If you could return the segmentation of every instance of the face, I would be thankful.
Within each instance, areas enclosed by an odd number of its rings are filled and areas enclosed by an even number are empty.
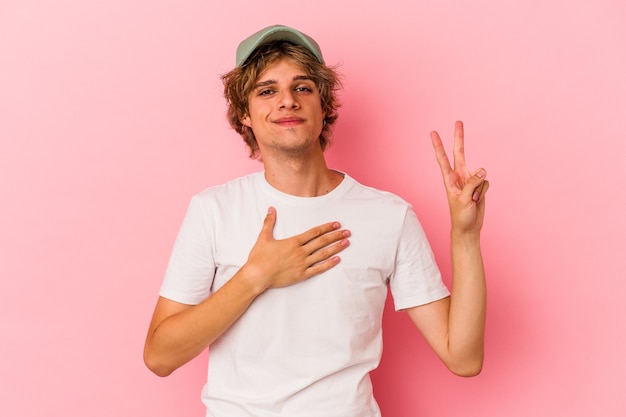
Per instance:
[[[294,155],[303,154],[317,148],[321,149],[319,138],[323,125],[324,114],[322,110],[319,92],[315,84],[294,61],[285,58],[268,67],[260,76],[254,88],[248,98],[248,116],[241,120],[243,124],[251,128],[254,133],[262,156],[266,157],[273,152],[280,152]]]

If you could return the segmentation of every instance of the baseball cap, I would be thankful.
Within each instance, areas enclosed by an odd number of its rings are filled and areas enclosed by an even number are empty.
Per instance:
[[[317,59],[321,64],[325,63],[319,46],[315,40],[307,35],[295,29],[282,25],[274,25],[265,28],[255,33],[244,40],[239,45],[236,52],[236,66],[241,66],[254,51],[260,46],[273,41],[282,40],[288,41],[298,45],[306,47]]]

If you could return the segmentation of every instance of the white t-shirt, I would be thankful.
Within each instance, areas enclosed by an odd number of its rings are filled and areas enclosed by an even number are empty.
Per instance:
[[[350,246],[340,253],[341,262],[326,272],[289,287],[268,290],[256,299],[242,317],[210,346],[208,380],[201,394],[209,417],[371,417],[381,415],[373,397],[369,373],[379,365],[382,349],[381,322],[388,284],[392,292],[395,308],[399,310],[428,303],[448,296],[427,240],[414,212],[408,203],[393,194],[363,186],[347,175],[339,186],[326,195],[311,198],[288,195],[271,187],[260,172],[206,190],[193,197],[175,244],[160,294],[164,297],[185,304],[200,303],[227,282],[245,262],[257,238],[269,206],[276,207],[278,215],[273,237],[280,239],[296,235],[322,223],[337,221],[351,232]]]

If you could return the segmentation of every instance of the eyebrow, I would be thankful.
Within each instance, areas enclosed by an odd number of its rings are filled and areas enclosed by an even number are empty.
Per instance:
[[[254,89],[260,88],[261,87],[265,87],[271,85],[277,84],[277,81],[275,80],[270,79],[270,80],[263,81],[256,84],[255,83]],[[293,78],[293,81],[307,80],[311,80],[310,76],[304,75],[298,75]]]

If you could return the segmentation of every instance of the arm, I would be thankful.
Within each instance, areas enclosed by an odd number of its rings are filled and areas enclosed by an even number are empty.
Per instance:
[[[486,315],[486,291],[485,276],[480,246],[480,233],[483,223],[485,204],[485,194],[489,186],[485,179],[486,173],[482,168],[470,173],[465,166],[463,127],[461,121],[455,124],[454,157],[454,167],[451,167],[440,138],[437,132],[432,132],[431,137],[437,160],[442,173],[451,215],[451,246],[453,279],[451,297],[422,306],[415,307],[407,310],[411,319],[422,333],[431,347],[449,369],[456,374],[464,376],[473,376],[478,374],[482,368],[484,353],[484,331]]]
[[[166,376],[195,357],[223,334],[247,309],[255,299],[267,289],[289,286],[321,273],[335,266],[339,261],[338,253],[349,245],[347,238],[351,235],[347,230],[339,230],[340,224],[333,222],[315,227],[299,235],[283,240],[274,240],[273,231],[276,220],[276,210],[270,207],[258,238],[250,253],[247,261],[237,273],[223,286],[200,304],[193,306],[178,303],[161,297],[157,302],[144,347],[144,360],[149,369],[159,376]]]

